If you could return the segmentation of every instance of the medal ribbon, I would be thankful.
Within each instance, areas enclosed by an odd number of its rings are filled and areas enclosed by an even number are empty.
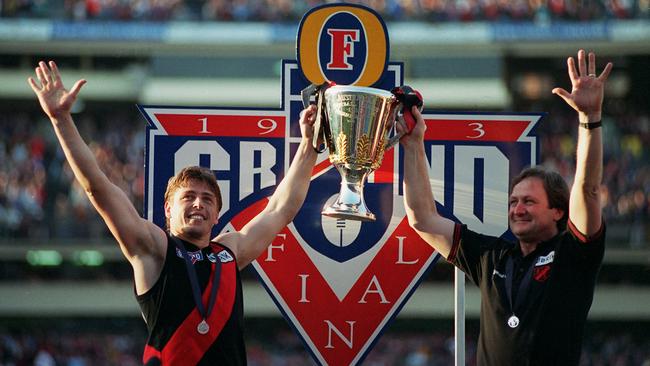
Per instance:
[[[199,287],[197,274],[185,247],[181,241],[177,239],[174,242],[181,252],[185,261],[187,271],[190,281],[193,295],[197,308],[197,309],[203,320],[207,319],[213,310],[219,288],[219,285],[221,273],[221,261],[217,258],[215,265],[214,276],[210,293],[207,312],[201,298],[201,291]]]
[[[525,298],[529,288],[532,276],[532,270],[535,264],[531,264],[523,278],[519,286],[519,289],[517,293],[517,298],[513,304],[512,290],[514,282],[514,261],[511,255],[507,258],[506,269],[506,294],[509,302],[511,313],[515,315],[515,305],[519,305],[524,300],[521,300]]]

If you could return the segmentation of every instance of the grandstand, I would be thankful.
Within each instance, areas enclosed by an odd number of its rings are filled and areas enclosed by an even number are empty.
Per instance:
[[[294,60],[297,23],[304,12],[322,1],[254,0],[72,0],[68,1],[0,0],[0,308],[0,365],[136,365],[140,359],[146,333],[133,294],[130,268],[76,182],[26,81],[38,59],[55,59],[67,85],[82,76],[89,81],[76,107],[76,122],[109,177],[127,192],[137,208],[143,208],[145,121],[134,104],[277,107],[280,103],[280,60]],[[569,179],[572,175],[574,116],[549,90],[556,85],[567,87],[565,59],[580,47],[598,52],[599,61],[611,60],[616,64],[605,93],[605,165],[602,202],[608,227],[607,247],[583,348],[582,365],[650,365],[650,154],[650,2],[603,0],[498,1],[494,0],[357,0],[378,10],[386,20],[391,41],[391,61],[404,61],[405,81],[423,93],[426,109],[441,110],[548,112],[539,129],[542,164],[552,167]],[[443,261],[435,266],[364,362],[373,365],[453,365],[453,270]],[[310,365],[314,363],[251,271],[243,273],[249,364],[254,365]],[[478,290],[467,286],[467,365],[474,365],[473,353],[478,329]]]

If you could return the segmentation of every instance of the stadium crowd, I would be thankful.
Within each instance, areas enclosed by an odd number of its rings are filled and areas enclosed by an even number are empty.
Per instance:
[[[0,142],[0,238],[76,238],[109,236],[107,229],[73,178],[69,167],[53,138],[48,121],[37,113],[19,112],[0,114],[0,133],[4,137]],[[603,205],[606,219],[611,222],[632,223],[631,245],[642,245],[648,241],[650,216],[650,145],[650,115],[631,106],[617,107],[613,104],[604,120],[605,136],[605,168],[603,186]],[[144,160],[145,126],[143,118],[131,106],[120,110],[81,114],[78,118],[82,135],[88,140],[104,171],[126,192],[139,210],[143,207],[144,184]],[[557,170],[570,182],[573,173],[575,145],[571,134],[576,132],[573,115],[558,109],[549,113],[549,117],[541,123],[539,132],[543,164]]]
[[[49,122],[39,115],[24,112],[3,114],[0,118],[0,134],[4,137],[0,142],[0,237],[32,237],[41,238],[100,237],[106,235],[105,226],[93,208],[81,188],[74,180],[72,173],[54,139]],[[108,174],[110,179],[124,190],[138,208],[142,208],[144,183],[143,171],[145,122],[134,112],[117,112],[84,115],[79,118],[79,129],[90,145],[104,171]]]
[[[0,366],[103,366],[120,365],[125,366],[138,365],[143,347],[144,335],[131,332],[102,333],[90,332],[67,332],[60,329],[51,329],[42,333],[0,329]],[[362,364],[373,366],[441,366],[454,364],[454,346],[453,335],[442,331],[425,332],[385,333],[367,356]],[[650,339],[630,332],[620,330],[615,332],[593,332],[585,341],[580,366],[650,366]],[[247,348],[248,364],[252,366],[306,366],[315,364],[299,339],[292,331],[276,329],[262,339],[249,339]],[[475,335],[469,335],[466,344],[466,365],[475,365]]]
[[[17,17],[54,18],[72,20],[111,20],[126,21],[130,20],[169,21],[174,20],[296,22],[307,11],[315,6],[332,2],[327,0],[121,0],[0,0],[0,16],[11,18]],[[378,11],[386,21],[417,20],[433,22],[456,21],[530,21],[547,22],[553,20],[593,20],[646,18],[650,17],[650,0],[517,0],[513,1],[493,0],[356,0],[346,2],[366,5]]]

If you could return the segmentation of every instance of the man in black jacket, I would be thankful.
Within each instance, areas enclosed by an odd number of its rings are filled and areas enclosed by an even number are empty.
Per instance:
[[[404,152],[404,197],[409,222],[418,234],[450,262],[464,271],[481,290],[481,325],[478,346],[478,365],[578,365],[585,321],[592,302],[596,278],[604,253],[604,225],[601,212],[599,191],[603,171],[601,113],[605,82],[613,66],[609,62],[600,75],[596,75],[595,55],[579,50],[577,69],[573,57],[567,58],[568,72],[572,85],[572,92],[557,87],[552,91],[578,112],[578,134],[575,177],[571,192],[559,174],[536,168],[526,169],[511,183],[508,215],[510,229],[518,241],[513,243],[506,240],[477,233],[438,214],[429,181],[423,138],[425,123],[416,107],[412,112],[418,121],[414,130],[401,139]]]

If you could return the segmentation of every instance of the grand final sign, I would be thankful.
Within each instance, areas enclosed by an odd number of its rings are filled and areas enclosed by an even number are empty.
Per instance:
[[[317,363],[323,365],[355,365],[361,362],[440,256],[408,226],[403,203],[403,154],[397,146],[385,153],[382,165],[367,180],[364,193],[367,204],[377,218],[374,222],[339,220],[320,215],[321,209],[339,192],[340,176],[327,159],[327,151],[319,155],[305,203],[293,222],[282,231],[253,265],[267,291],[286,319],[296,331]],[[385,25],[377,13],[366,7],[348,4],[329,4],[312,9],[302,18],[297,39],[297,61],[283,60],[281,91],[283,100],[279,109],[247,109],[222,107],[192,108],[173,106],[139,106],[147,120],[145,216],[164,228],[163,198],[167,180],[186,165],[206,166],[215,172],[223,195],[223,209],[214,234],[228,230],[238,230],[264,208],[270,196],[283,177],[300,141],[299,114],[303,107],[300,91],[312,83],[330,82],[387,89],[404,84],[402,63],[389,62],[389,38]],[[500,235],[507,231],[507,201],[509,179],[523,168],[537,162],[537,140],[534,129],[541,115],[458,113],[439,113],[424,111],[427,128],[425,139],[430,180],[441,213],[485,233]]]

